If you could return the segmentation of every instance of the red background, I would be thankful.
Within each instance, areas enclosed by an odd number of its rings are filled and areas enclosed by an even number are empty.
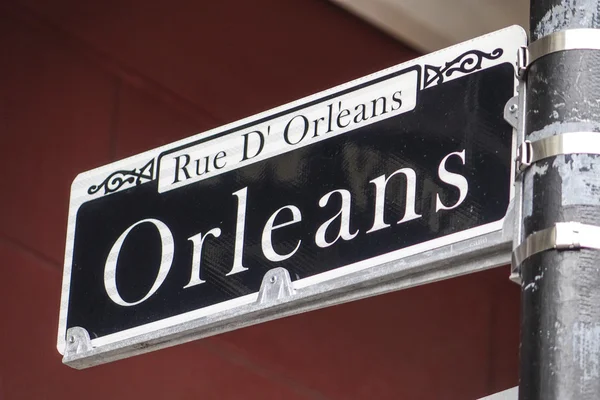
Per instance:
[[[70,183],[77,173],[229,122],[418,56],[415,52],[326,1],[308,0],[200,1],[82,0],[0,0],[0,300],[0,399],[113,399],[136,398],[165,399],[474,399],[517,384],[519,288],[508,281],[506,267],[287,318],[82,371],[63,366],[55,346]]]

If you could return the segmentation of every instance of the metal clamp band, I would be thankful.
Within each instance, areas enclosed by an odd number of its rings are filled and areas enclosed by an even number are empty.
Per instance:
[[[557,135],[534,141],[525,141],[517,150],[517,170],[521,172],[528,168],[531,164],[549,157],[568,154],[595,154],[600,155],[600,132],[571,132]]]
[[[596,249],[600,250],[600,226],[589,225],[576,222],[565,222],[561,223],[557,223],[552,227],[534,233],[528,236],[513,252],[513,269],[520,266],[524,261],[533,255],[549,250],[577,250],[583,248]]]
[[[573,29],[558,31],[543,37],[533,42],[527,47],[522,47],[519,52],[517,64],[517,75],[522,78],[531,64],[532,64],[538,59],[551,53],[568,50],[600,50],[600,29],[592,29],[583,28],[579,29]]]

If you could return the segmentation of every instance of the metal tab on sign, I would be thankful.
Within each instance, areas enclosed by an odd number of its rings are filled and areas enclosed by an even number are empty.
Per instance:
[[[518,106],[519,96],[517,95],[508,100],[505,106],[504,113],[504,118],[514,129],[518,129],[519,114],[518,116],[519,107]]]
[[[72,327],[67,330],[67,334],[66,347],[64,357],[67,358],[78,354],[85,353],[91,351],[93,347],[91,341],[89,334],[85,328],[79,327]]]
[[[532,141],[526,140],[517,148],[516,166],[517,174],[519,174],[525,170],[531,165],[532,161]]]
[[[264,275],[260,289],[257,303],[262,304],[279,301],[292,296],[295,292],[292,286],[291,279],[289,273],[286,269],[279,267],[281,268],[275,268],[270,270]]]
[[[525,78],[529,62],[529,51],[527,46],[522,46],[518,49],[517,56],[517,64],[516,75],[521,81]]]
[[[513,146],[515,147],[514,161],[514,196],[512,213],[513,215],[513,228],[512,232],[513,250],[520,245],[522,238],[522,226],[521,222],[523,214],[523,187],[522,174],[520,174],[520,169],[525,156],[522,151],[522,147]],[[515,143],[525,143],[525,117],[524,112],[526,105],[526,82],[521,79],[518,82],[518,95],[513,97],[506,103],[504,111],[504,119],[513,127]],[[520,271],[518,266],[513,265],[511,271],[510,280],[517,283],[520,283]],[[519,58],[517,62],[517,72],[522,60],[526,60],[526,53],[524,58]]]

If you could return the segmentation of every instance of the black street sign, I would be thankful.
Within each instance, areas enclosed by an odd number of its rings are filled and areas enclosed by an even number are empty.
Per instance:
[[[58,345],[66,360],[98,359],[77,364],[84,367],[112,359],[102,356],[104,350],[119,354],[115,359],[132,354],[160,339],[197,337],[228,329],[234,319],[238,326],[252,324],[253,305],[264,307],[258,296],[266,273],[283,267],[291,279],[284,301],[287,314],[294,312],[294,297],[307,288],[318,294],[354,287],[379,267],[410,256],[441,249],[469,240],[484,249],[487,235],[501,231],[512,196],[513,129],[503,118],[504,105],[515,93],[515,55],[525,40],[522,29],[512,27],[377,73],[244,120],[80,175],[73,184],[70,211]],[[201,333],[204,324],[212,329]]]

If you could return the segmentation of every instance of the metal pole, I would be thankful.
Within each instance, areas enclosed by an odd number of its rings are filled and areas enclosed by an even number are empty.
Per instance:
[[[522,284],[520,381],[519,400],[586,399],[600,400],[600,251],[588,249],[544,251],[525,260],[521,266]],[[591,131],[600,133],[600,50],[585,49],[555,52],[540,58],[530,65],[527,74],[526,139],[533,141],[538,139],[569,132]],[[537,162],[525,171],[523,199],[523,229],[525,237],[561,222],[571,221],[600,226],[600,156],[584,154],[554,156]],[[558,31],[579,28],[600,28],[600,0],[531,0],[530,31],[531,42]]]

